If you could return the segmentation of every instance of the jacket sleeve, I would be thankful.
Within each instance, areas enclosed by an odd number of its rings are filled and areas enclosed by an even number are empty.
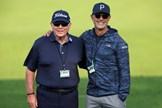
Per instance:
[[[86,62],[86,51],[85,44],[83,36],[83,34],[79,37],[82,43],[82,59],[80,63],[79,61],[79,67],[85,69],[87,69]]]
[[[126,97],[129,95],[130,89],[130,74],[129,59],[128,46],[126,42],[122,41],[123,42],[119,42],[118,46],[117,44],[117,49],[116,53],[117,57],[117,62],[119,70],[119,95],[118,95],[121,100],[124,101],[125,101]]]
[[[86,62],[86,57],[85,48],[83,46],[82,55],[82,59],[79,63],[79,67],[85,69],[87,69]]]

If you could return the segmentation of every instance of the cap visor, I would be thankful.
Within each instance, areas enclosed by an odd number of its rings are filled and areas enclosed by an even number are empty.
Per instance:
[[[64,18],[57,18],[59,19],[54,19],[52,22],[62,21],[67,23],[71,22],[70,21]]]

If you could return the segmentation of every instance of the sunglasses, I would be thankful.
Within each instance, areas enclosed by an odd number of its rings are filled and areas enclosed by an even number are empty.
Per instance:
[[[62,27],[66,27],[69,23],[68,23],[61,21],[56,21],[58,22],[53,22],[53,24],[54,26],[59,27],[61,24]]]
[[[103,19],[107,19],[109,15],[107,14],[102,13],[99,13],[95,14],[95,17],[98,19],[102,16]]]

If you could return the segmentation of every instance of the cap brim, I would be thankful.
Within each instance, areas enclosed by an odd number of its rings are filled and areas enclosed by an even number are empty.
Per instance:
[[[96,11],[91,14],[94,15],[98,13],[105,13],[109,15],[110,15],[110,13],[106,11],[102,11],[104,10],[100,11]]]
[[[64,18],[57,18],[52,21],[53,22],[62,21],[67,23],[71,22],[70,21]]]

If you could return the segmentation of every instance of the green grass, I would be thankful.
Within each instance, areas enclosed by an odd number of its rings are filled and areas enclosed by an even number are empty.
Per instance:
[[[99,0],[83,0],[79,1],[75,0],[66,1],[56,0],[1,0],[0,3],[0,108],[9,108],[14,106],[16,108],[27,108],[25,92],[25,86],[24,77],[25,67],[22,66],[25,58],[27,55],[34,41],[45,33],[50,29],[50,24],[51,17],[54,11],[59,9],[63,9],[68,11],[71,17],[72,25],[70,33],[78,36],[85,30],[93,27],[93,24],[91,20],[90,16],[94,3],[101,1]],[[162,0],[144,0],[140,1],[136,0],[125,0],[119,1],[111,0],[101,0],[104,2],[109,4],[111,8],[111,16],[110,25],[118,29],[120,35],[126,40],[129,45],[130,60],[131,74],[132,79],[131,88],[131,93],[127,101],[128,108],[161,108],[162,106],[160,102],[162,94],[161,93],[162,89],[160,85],[162,77],[162,64],[161,59],[162,51],[162,47],[161,43],[162,39],[162,20]],[[80,73],[81,79],[80,88],[80,108],[85,108],[85,93],[87,78],[87,73],[81,69]]]
[[[162,81],[162,77],[133,77],[132,79],[131,92],[127,100],[127,107],[130,108],[161,108],[162,105],[161,100],[162,92],[162,87],[161,85]],[[0,90],[0,108],[12,108],[10,107],[17,108],[28,108],[28,104],[26,102],[25,80],[0,80],[1,89]],[[85,94],[86,90],[87,80],[86,78],[82,78],[80,82],[79,91],[79,108],[85,108]]]

